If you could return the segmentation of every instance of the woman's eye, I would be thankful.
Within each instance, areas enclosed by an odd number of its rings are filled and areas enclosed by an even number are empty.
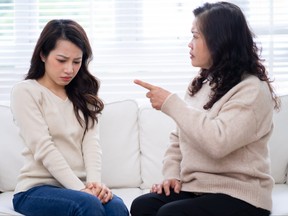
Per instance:
[[[57,60],[61,63],[64,63],[66,61],[64,60],[59,59]]]
[[[80,64],[82,62],[78,61],[80,62],[76,61],[78,62],[74,62],[74,64]]]

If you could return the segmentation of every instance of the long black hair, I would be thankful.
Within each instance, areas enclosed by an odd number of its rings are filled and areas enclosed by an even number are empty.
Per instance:
[[[67,40],[71,42],[81,49],[82,53],[83,53],[81,66],[77,74],[71,82],[65,87],[68,98],[72,101],[74,108],[74,112],[81,127],[85,122],[85,131],[87,131],[89,125],[89,121],[92,120],[92,127],[98,120],[98,115],[104,109],[104,105],[100,98],[98,98],[98,93],[100,86],[99,80],[90,73],[88,69],[88,65],[92,59],[92,50],[87,36],[83,28],[75,21],[67,19],[59,20],[52,20],[48,22],[42,31],[35,47],[31,60],[30,67],[25,79],[38,79],[44,76],[45,72],[45,66],[41,59],[40,55],[47,57],[49,54],[55,47],[58,40]],[[84,122],[79,113],[80,110],[82,113],[84,118]]]
[[[261,81],[266,81],[270,89],[275,104],[275,108],[278,109],[280,105],[280,102],[274,91],[266,70],[259,57],[258,52],[260,51],[253,40],[254,36],[247,23],[244,15],[239,7],[231,3],[225,2],[219,2],[215,3],[206,3],[201,7],[196,8],[193,12],[197,22],[195,22],[204,36],[207,46],[211,54],[212,62],[212,66],[208,69],[201,69],[199,76],[195,77],[189,88],[190,94],[192,96],[200,90],[205,79],[208,79],[212,88],[212,93],[210,96],[210,100],[204,105],[203,109],[210,109],[221,97],[242,80],[244,74],[251,74],[257,76]]]

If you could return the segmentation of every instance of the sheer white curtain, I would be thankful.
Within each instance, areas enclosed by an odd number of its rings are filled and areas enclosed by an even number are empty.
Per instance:
[[[187,45],[191,37],[190,30],[193,18],[192,10],[206,1],[198,0],[77,0],[0,0],[0,103],[9,104],[10,88],[17,82],[22,80],[28,69],[32,52],[40,32],[45,24],[52,19],[67,18],[76,20],[85,28],[93,48],[94,56],[90,69],[101,81],[100,95],[105,102],[130,98],[144,98],[146,91],[132,83],[135,78],[139,78],[183,95],[189,82],[198,69],[191,67]],[[253,0],[234,0],[233,2],[242,8],[252,28],[257,36],[257,41],[263,50],[262,57],[266,60],[265,64],[271,75],[275,80],[275,85],[280,95],[288,92],[288,0],[262,0],[261,2]]]

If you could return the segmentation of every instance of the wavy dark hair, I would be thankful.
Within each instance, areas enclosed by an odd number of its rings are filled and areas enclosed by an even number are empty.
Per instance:
[[[99,80],[90,73],[88,69],[88,65],[92,59],[92,50],[87,36],[84,29],[75,21],[67,19],[60,19],[58,20],[52,20],[48,22],[42,31],[35,47],[30,63],[30,67],[25,79],[38,79],[44,76],[45,72],[45,66],[41,59],[40,55],[47,57],[51,51],[55,48],[57,41],[61,39],[70,41],[82,50],[83,53],[81,66],[77,74],[69,84],[65,87],[68,98],[72,101],[74,108],[74,112],[79,123],[83,128],[83,123],[85,123],[85,131],[87,131],[90,119],[92,122],[92,126],[94,126],[95,121],[98,122],[98,115],[103,110],[104,106],[102,100],[98,97],[98,93],[100,86]],[[84,119],[81,118],[79,112],[80,110],[83,114]]]
[[[206,43],[211,55],[212,61],[212,66],[208,69],[201,69],[199,75],[194,79],[189,87],[189,93],[192,96],[200,90],[205,80],[208,79],[212,88],[212,93],[210,96],[210,100],[202,107],[205,109],[209,109],[225,94],[242,80],[244,74],[249,74],[257,76],[261,81],[266,81],[270,89],[275,104],[274,108],[278,109],[280,105],[279,99],[276,95],[271,84],[272,81],[269,79],[267,71],[263,65],[258,53],[260,51],[253,40],[255,36],[249,28],[244,15],[239,7],[231,3],[225,2],[219,2],[215,3],[206,3],[201,7],[196,8],[193,12],[196,19],[196,24],[200,31],[204,36]]]

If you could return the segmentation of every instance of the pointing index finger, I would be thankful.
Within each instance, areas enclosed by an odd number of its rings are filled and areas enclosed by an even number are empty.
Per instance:
[[[144,88],[145,88],[149,90],[151,90],[157,86],[155,86],[153,85],[143,81],[139,80],[134,80],[134,83],[143,87]]]

